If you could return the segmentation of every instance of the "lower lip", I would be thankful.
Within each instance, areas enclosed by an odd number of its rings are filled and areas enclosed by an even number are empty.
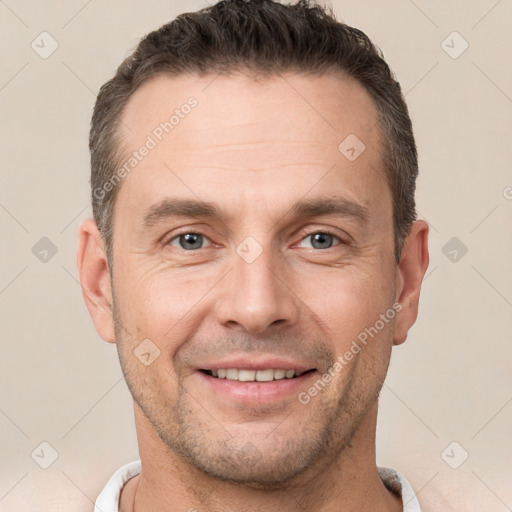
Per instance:
[[[298,394],[308,384],[310,380],[315,378],[316,371],[309,372],[290,379],[287,378],[265,382],[245,382],[213,377],[200,371],[195,372],[202,378],[204,383],[217,394],[224,396],[228,399],[243,403],[252,402],[256,403],[277,401],[289,397],[294,394]]]

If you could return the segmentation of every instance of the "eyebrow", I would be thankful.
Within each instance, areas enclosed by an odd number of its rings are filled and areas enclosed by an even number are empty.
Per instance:
[[[225,222],[229,216],[226,212],[212,203],[196,200],[173,198],[166,198],[149,208],[143,218],[143,225],[147,228],[153,227],[160,222],[173,217],[182,218],[218,218]],[[367,223],[369,216],[368,208],[358,203],[343,197],[328,197],[297,201],[289,210],[293,216],[300,218],[333,215],[352,218],[362,224]]]
[[[159,222],[168,218],[176,217],[199,218],[210,218],[217,217],[223,219],[227,216],[211,203],[201,201],[173,198],[166,198],[150,207],[144,216],[143,221],[144,226],[148,228],[153,226]]]
[[[312,217],[334,215],[353,218],[361,223],[366,223],[369,218],[369,211],[367,207],[346,198],[334,198],[318,198],[299,201],[292,206],[291,210],[294,215],[298,217]]]

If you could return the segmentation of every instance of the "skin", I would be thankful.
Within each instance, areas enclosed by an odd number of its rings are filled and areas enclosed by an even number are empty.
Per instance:
[[[125,378],[133,397],[142,473],[124,485],[119,510],[216,511],[402,511],[401,499],[388,492],[378,476],[375,459],[375,441],[378,395],[386,374],[393,345],[402,344],[416,319],[421,282],[428,265],[428,225],[420,219],[413,224],[398,265],[394,258],[391,194],[383,175],[376,107],[365,90],[351,79],[339,75],[307,76],[292,73],[259,81],[246,75],[158,77],[147,81],[131,98],[123,115],[122,146],[127,155],[141,146],[155,127],[192,95],[199,103],[122,181],[115,207],[113,273],[109,273],[104,243],[93,220],[87,219],[80,228],[78,266],[85,299],[99,335],[108,343],[116,343]],[[232,355],[282,356],[317,370],[297,391],[307,391],[351,345],[360,333],[372,325],[397,302],[402,310],[305,405],[294,394],[269,403],[264,398],[245,404],[215,393],[196,369]],[[213,203],[226,214],[224,218],[166,217],[148,228],[142,218],[151,206],[170,196]],[[344,198],[367,208],[366,221],[344,215],[294,217],[290,208],[299,199]],[[365,151],[354,161],[349,161],[337,147],[351,133],[365,143]],[[161,354],[147,367],[133,353],[143,339],[150,339]],[[250,264],[237,253],[237,246],[250,235],[261,247],[261,254]],[[192,250],[177,234],[202,233],[204,245]],[[326,232],[335,235],[319,246],[312,235]]]

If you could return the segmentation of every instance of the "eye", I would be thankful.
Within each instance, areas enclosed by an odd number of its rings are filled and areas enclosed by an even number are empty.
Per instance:
[[[201,249],[204,241],[209,239],[208,238],[199,233],[188,232],[180,234],[169,240],[168,244],[185,250],[190,250]]]
[[[326,232],[316,232],[308,235],[302,239],[302,242],[306,240],[311,239],[310,246],[305,248],[322,249],[328,249],[335,245],[332,241],[337,240],[341,243],[342,242],[340,238],[330,233]]]

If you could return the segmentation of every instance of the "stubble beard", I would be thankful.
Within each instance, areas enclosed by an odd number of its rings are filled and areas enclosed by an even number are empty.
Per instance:
[[[330,387],[340,383],[335,380],[310,402],[320,401],[321,406],[307,415],[300,433],[295,430],[290,418],[286,418],[269,434],[255,438],[248,429],[247,435],[232,436],[208,411],[209,405],[201,403],[187,391],[182,382],[168,372],[169,379],[155,371],[143,372],[141,362],[132,354],[137,342],[127,336],[114,305],[114,316],[117,348],[122,370],[128,387],[135,402],[149,421],[171,456],[176,455],[193,467],[218,480],[245,485],[256,489],[273,490],[284,489],[295,479],[315,466],[324,470],[340,456],[341,452],[351,446],[351,441],[365,417],[376,402],[384,380],[385,373],[368,384],[364,371],[360,371],[360,365],[365,364],[362,357],[356,358],[352,366],[342,370],[350,372],[343,382],[343,389],[338,389],[333,398],[327,392]],[[172,393],[163,385],[164,381],[174,380],[177,392],[176,402],[172,404]],[[297,399],[295,407],[302,407],[300,413],[306,412],[309,405],[301,405]]]

